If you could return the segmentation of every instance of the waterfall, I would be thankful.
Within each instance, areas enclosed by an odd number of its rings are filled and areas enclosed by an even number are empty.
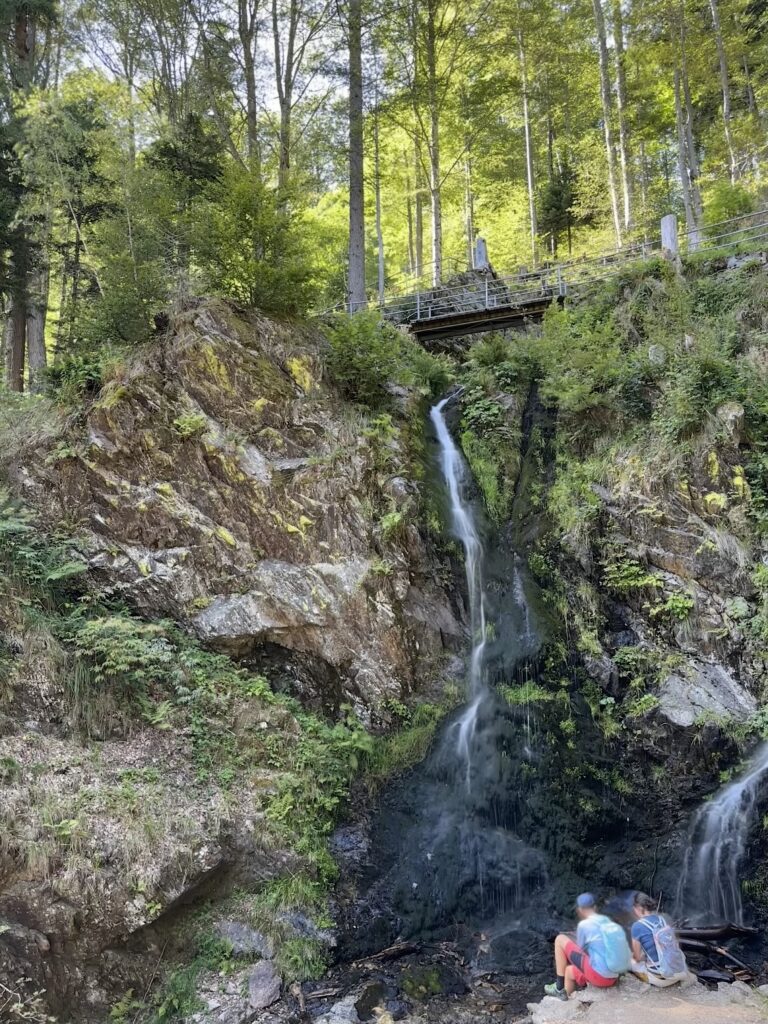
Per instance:
[[[470,663],[470,696],[475,697],[483,687],[483,661],[487,638],[486,608],[482,570],[483,548],[474,519],[472,507],[466,496],[466,487],[469,477],[464,461],[452,437],[443,414],[444,407],[450,400],[450,395],[432,408],[430,415],[439,442],[441,469],[447,485],[450,504],[452,531],[463,545],[469,602],[472,648]]]
[[[745,774],[724,787],[709,801],[702,805],[693,817],[689,831],[689,839],[677,892],[676,911],[679,916],[688,916],[693,923],[710,923],[715,920],[744,924],[739,871],[745,852],[761,782],[768,771],[768,743],[764,743],[756,751]]]
[[[471,787],[472,749],[478,715],[486,686],[484,675],[484,660],[488,630],[483,575],[483,548],[476,525],[471,504],[466,495],[469,474],[464,461],[452,437],[443,414],[443,409],[450,400],[450,395],[432,408],[430,415],[440,447],[440,464],[447,487],[450,505],[452,531],[463,546],[469,605],[472,646],[469,669],[469,703],[455,725],[457,736],[456,751],[466,766],[466,786]]]

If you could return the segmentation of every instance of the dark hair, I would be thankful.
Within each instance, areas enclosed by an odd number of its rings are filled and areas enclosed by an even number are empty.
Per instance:
[[[633,900],[633,906],[641,908],[650,912],[656,912],[658,908],[658,904],[657,901],[647,894],[639,891],[635,893]]]

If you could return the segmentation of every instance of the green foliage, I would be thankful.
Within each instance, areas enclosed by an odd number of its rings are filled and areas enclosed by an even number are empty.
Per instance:
[[[208,428],[208,420],[203,414],[191,412],[179,416],[174,421],[174,426],[176,430],[182,438],[188,438],[200,435]]]
[[[657,708],[660,703],[659,698],[653,694],[647,693],[636,697],[626,705],[625,710],[627,716],[636,718],[644,716]]]
[[[453,365],[447,357],[434,355],[427,352],[385,320],[374,310],[337,317],[329,333],[330,350],[328,357],[328,368],[331,379],[348,399],[375,410],[389,406],[392,400],[391,385],[413,387],[420,396],[427,397],[442,393],[453,379]]]
[[[274,314],[295,316],[306,312],[316,293],[310,254],[305,247],[306,235],[295,216],[290,212],[276,190],[268,188],[259,176],[237,165],[227,164],[207,194],[210,201],[204,205],[195,225],[194,245],[204,273],[215,291],[234,300]]]
[[[689,594],[676,592],[667,596],[662,603],[651,608],[650,613],[651,618],[665,617],[679,622],[687,620],[695,607],[695,599]]]
[[[396,329],[379,318],[376,312],[363,312],[339,319],[330,334],[330,351],[328,361],[328,368],[333,381],[345,397],[374,409],[383,407],[391,400],[387,386],[398,378],[401,368],[401,337]]]
[[[455,701],[454,696],[448,693],[446,703],[442,705],[422,703],[410,712],[404,705],[397,709],[401,722],[400,726],[390,734],[374,737],[362,763],[364,781],[369,793],[374,794],[394,776],[406,772],[425,758],[439,726]]]
[[[82,662],[88,666],[94,685],[115,688],[126,700],[144,691],[154,684],[165,686],[175,677],[177,669],[176,651],[168,636],[168,627],[160,624],[150,623],[125,615],[113,615],[89,619],[77,625],[72,637],[73,646]]]
[[[192,964],[175,970],[166,978],[155,1001],[155,1005],[149,1024],[162,1024],[166,1021],[183,1018],[204,1007],[196,994],[196,981],[202,967],[197,963]]]
[[[349,714],[346,720],[329,725],[297,709],[295,714],[302,731],[292,749],[282,751],[279,761],[284,773],[278,784],[277,791],[267,810],[267,817],[290,842],[297,851],[303,853],[325,881],[335,876],[335,866],[327,852],[326,840],[344,800],[350,783],[360,769],[362,757],[372,749],[372,739],[356,719]]]
[[[79,590],[79,580],[86,568],[85,562],[79,558],[65,538],[55,535],[49,536],[40,531],[32,513],[12,497],[7,489],[0,485],[0,594],[9,595],[12,589],[25,591],[27,600],[41,607],[50,608],[63,603]]]
[[[498,688],[500,694],[508,704],[515,706],[549,702],[557,699],[558,694],[531,681],[528,681],[518,686],[502,686]]]
[[[649,572],[638,562],[629,558],[624,558],[619,560],[607,563],[604,570],[604,579],[607,586],[618,593],[627,594],[635,590],[658,589],[661,585],[661,578],[657,573]]]
[[[474,477],[480,489],[489,515],[499,525],[508,517],[520,468],[519,448],[521,439],[520,409],[516,402],[510,406],[510,391],[520,404],[535,371],[526,360],[526,346],[511,343],[501,335],[489,334],[472,346],[468,352],[463,374],[463,388],[461,396],[461,446]]]
[[[329,965],[330,959],[327,946],[315,939],[304,937],[296,937],[285,940],[281,943],[275,958],[278,969],[285,980],[287,984],[299,983],[320,978],[326,971]]]

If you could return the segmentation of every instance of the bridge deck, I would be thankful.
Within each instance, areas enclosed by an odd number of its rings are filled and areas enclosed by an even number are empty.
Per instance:
[[[491,309],[485,308],[411,320],[408,325],[411,333],[422,342],[438,342],[458,336],[473,334],[495,329],[499,330],[522,326],[527,322],[539,321],[553,301],[553,295],[546,295],[518,304],[499,305]],[[562,301],[561,296],[554,296],[555,301]]]

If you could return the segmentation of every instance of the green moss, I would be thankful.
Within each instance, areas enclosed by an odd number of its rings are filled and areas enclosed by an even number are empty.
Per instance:
[[[217,525],[214,530],[214,533],[217,538],[222,541],[228,546],[233,548],[237,546],[237,541],[231,532],[223,526]]]
[[[454,691],[448,691],[442,704],[438,705],[429,703],[419,704],[412,712],[403,705],[396,709],[401,722],[400,727],[388,735],[375,737],[362,762],[363,780],[369,793],[374,794],[393,776],[406,772],[425,758],[442,720],[458,702],[460,696]]]
[[[412,999],[424,1001],[442,993],[442,986],[439,972],[437,968],[424,966],[413,968],[403,974],[401,983],[404,992]]]
[[[548,702],[556,699],[558,695],[530,681],[516,687],[506,686],[499,686],[498,691],[507,703],[514,706],[536,703]]]
[[[233,387],[229,369],[226,364],[220,357],[211,343],[201,345],[197,352],[197,361],[202,374],[221,391],[228,394],[233,391]]]
[[[314,383],[308,361],[300,357],[294,357],[287,360],[287,367],[293,379],[305,393],[309,393],[314,387]]]

